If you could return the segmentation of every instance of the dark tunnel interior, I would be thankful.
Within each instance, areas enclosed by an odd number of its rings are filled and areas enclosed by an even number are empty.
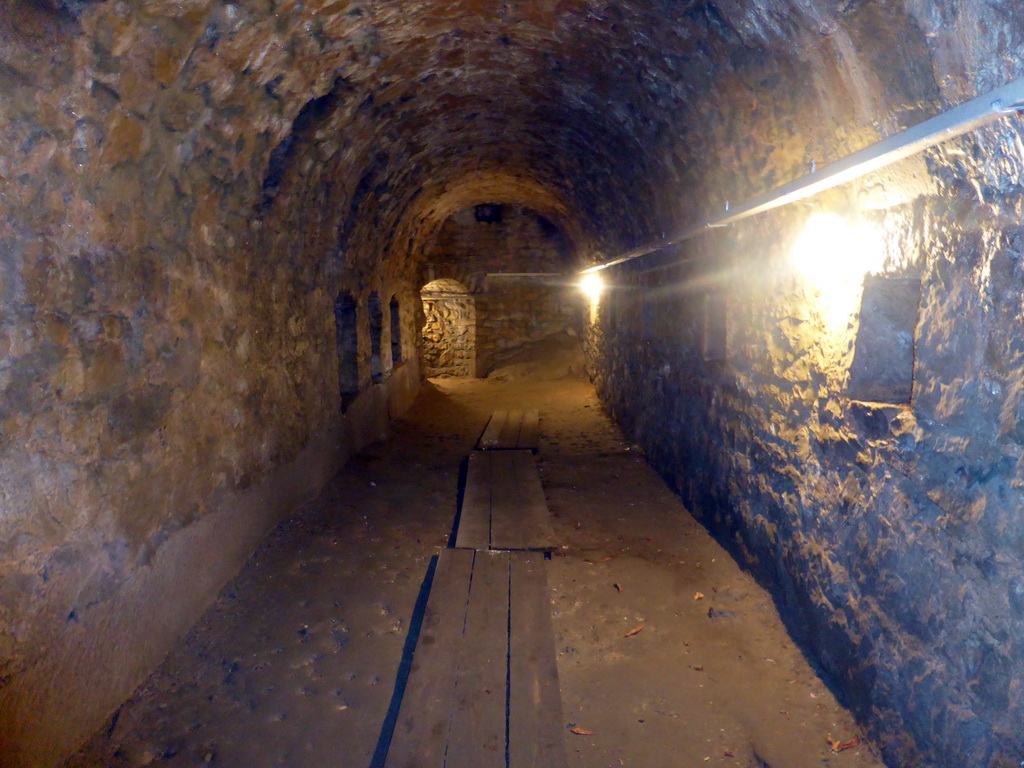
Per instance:
[[[62,766],[97,733],[114,731],[124,704],[232,586],[314,498],[357,516],[361,504],[405,547],[406,614],[451,522],[460,464],[498,408],[540,409],[538,461],[557,534],[627,536],[681,543],[691,521],[752,586],[766,590],[784,628],[878,759],[893,768],[1018,768],[1024,764],[1024,130],[1024,8],[1009,0],[0,0],[0,766]],[[798,181],[822,179],[852,156],[947,115],[954,130],[746,218],[728,219],[748,202]],[[603,555],[576,542],[547,566],[553,596]],[[376,472],[425,506],[402,511],[364,496]],[[391,692],[412,615],[404,614],[380,684]],[[581,508],[590,484],[626,509],[607,519]],[[649,576],[662,595],[693,603],[692,584]],[[605,765],[581,748],[580,733],[567,730],[570,766]],[[564,707],[576,703],[570,657],[559,651]],[[122,764],[189,765],[182,751]],[[659,653],[683,653],[683,642],[664,633]],[[706,764],[743,765],[725,746]],[[633,495],[612,482],[642,468]],[[791,768],[752,750],[749,765]],[[388,697],[366,719],[379,732]],[[669,556],[669,543],[648,552],[650,563]],[[662,742],[666,761],[689,747]],[[572,476],[591,457],[587,483]],[[842,765],[845,753],[812,764]]]

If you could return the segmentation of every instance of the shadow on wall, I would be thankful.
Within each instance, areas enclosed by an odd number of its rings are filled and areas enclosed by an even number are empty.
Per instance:
[[[499,381],[551,381],[569,377],[578,378],[586,377],[586,367],[583,346],[578,333],[573,329],[568,329],[563,333],[554,335],[539,341],[525,344],[496,357],[494,368],[487,373],[487,379]]]

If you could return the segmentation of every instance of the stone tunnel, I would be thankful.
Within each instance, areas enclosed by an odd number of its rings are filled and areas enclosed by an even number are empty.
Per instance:
[[[267,534],[338,476],[368,471],[364,452],[403,419],[432,376],[483,378],[532,344],[575,342],[603,409],[678,500],[772,598],[791,636],[890,767],[1003,768],[1024,765],[1024,139],[1020,98],[1000,101],[990,118],[794,201],[721,226],[704,226],[755,200],[1013,83],[1024,70],[1024,10],[1013,0],[3,0],[0,20],[0,765],[16,768],[60,766],[112,718],[233,579]],[[604,290],[587,298],[578,290],[579,272],[598,265]]]

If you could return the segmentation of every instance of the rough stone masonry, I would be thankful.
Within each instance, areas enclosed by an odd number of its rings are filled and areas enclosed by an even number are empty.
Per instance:
[[[3,0],[0,17],[0,764],[14,767],[55,765],[105,721],[236,570],[266,529],[325,481],[353,449],[380,436],[418,387],[425,266],[451,216],[481,204],[519,205],[545,218],[568,244],[576,264],[597,261],[725,209],[1021,75],[1024,27],[1017,0],[540,0],[517,4],[498,0]],[[591,371],[608,406],[711,528],[775,592],[793,631],[878,738],[892,766],[1017,766],[1024,755],[1024,602],[1021,473],[1024,379],[1021,277],[1021,122],[1012,117],[831,193],[704,237],[671,254],[614,270],[588,333]],[[827,319],[815,286],[791,266],[790,252],[815,212],[837,212],[878,232],[879,277],[915,281],[919,305],[910,325],[886,288],[837,324]],[[912,352],[906,397],[866,402],[857,388],[865,324]]]

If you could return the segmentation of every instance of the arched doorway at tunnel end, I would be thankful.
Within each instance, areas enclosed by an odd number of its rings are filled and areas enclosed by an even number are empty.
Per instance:
[[[428,377],[475,377],[479,375],[477,360],[477,329],[475,297],[463,283],[451,278],[433,279],[421,288],[424,316],[423,335],[423,360],[424,374]]]

